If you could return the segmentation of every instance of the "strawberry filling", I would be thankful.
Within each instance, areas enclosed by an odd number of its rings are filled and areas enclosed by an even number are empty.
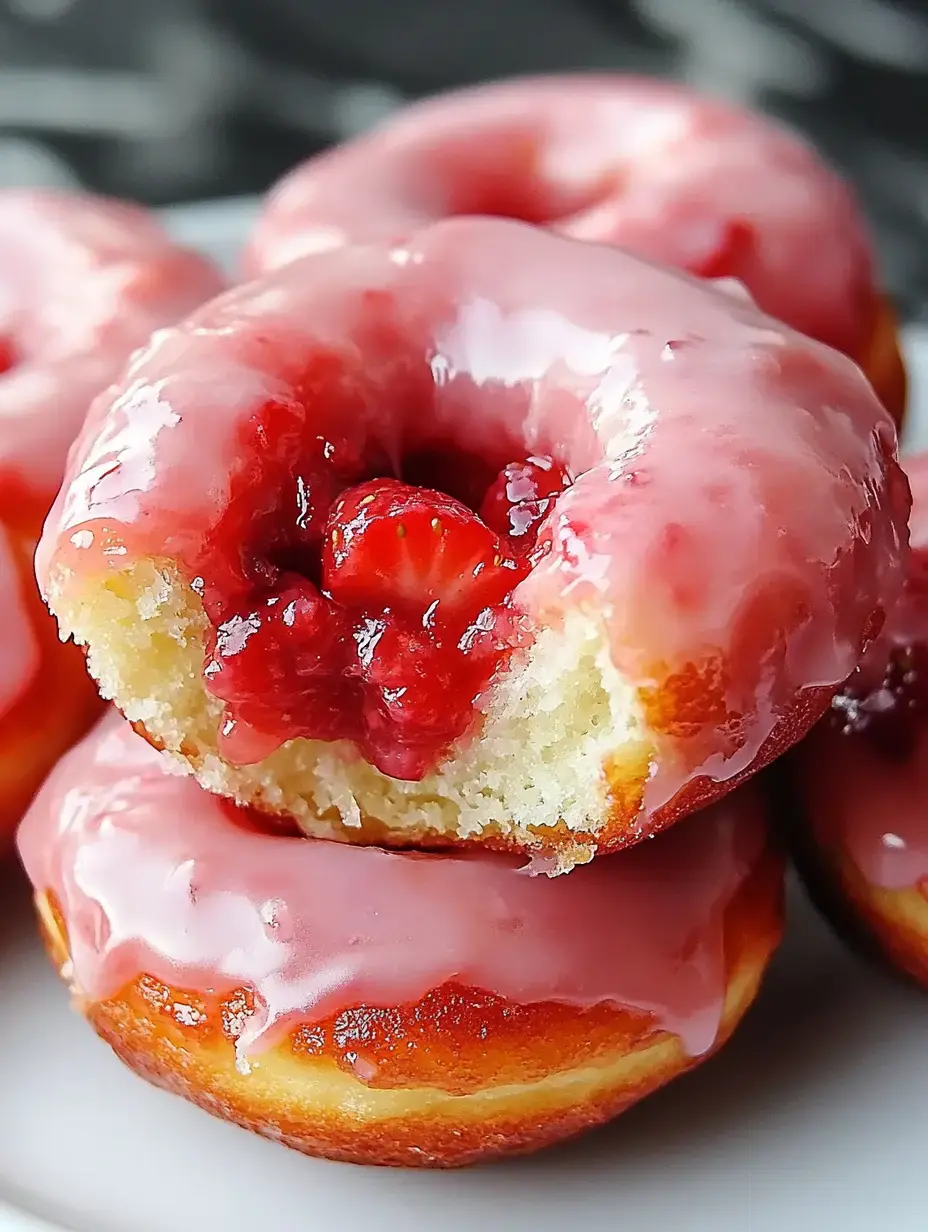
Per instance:
[[[456,485],[481,511],[442,491],[383,477],[351,483],[329,461],[337,461],[337,451],[327,449],[296,480],[295,517],[281,540],[279,527],[272,552],[249,572],[256,581],[242,601],[229,601],[228,579],[200,589],[215,628],[204,674],[210,691],[226,704],[221,736],[224,755],[243,764],[261,759],[292,737],[352,741],[372,766],[399,779],[418,780],[428,772],[449,746],[471,728],[489,684],[527,635],[510,596],[538,558],[537,529],[571,479],[550,457],[508,464],[480,495],[480,467],[462,463]],[[421,478],[426,462],[417,459],[415,473]],[[436,475],[454,468],[447,464],[434,466]]]

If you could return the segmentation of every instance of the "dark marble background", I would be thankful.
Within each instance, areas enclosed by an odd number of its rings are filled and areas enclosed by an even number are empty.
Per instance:
[[[923,0],[512,0],[0,0],[0,184],[81,184],[157,204],[260,191],[289,164],[326,144],[360,130],[401,102],[444,87],[512,73],[582,67],[633,69],[674,76],[775,113],[804,130],[854,180],[877,231],[886,278],[909,319],[928,320],[928,3]]]

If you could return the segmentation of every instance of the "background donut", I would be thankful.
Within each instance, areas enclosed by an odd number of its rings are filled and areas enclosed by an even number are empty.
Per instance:
[[[760,796],[747,789],[654,841],[554,880],[529,876],[509,857],[400,854],[264,832],[188,780],[168,773],[162,760],[119,718],[110,718],[64,759],[33,803],[19,839],[52,958],[73,987],[76,1005],[122,1060],[143,1076],[216,1114],[307,1153],[360,1162],[414,1166],[455,1166],[539,1147],[600,1123],[709,1056],[724,1043],[752,1000],[782,930],[782,858],[770,843]]]
[[[114,379],[133,350],[145,343],[153,330],[172,322],[221,289],[221,277],[206,259],[173,245],[153,217],[140,208],[107,200],[46,192],[0,191],[0,591],[5,611],[4,639],[0,645],[0,850],[7,845],[20,814],[47,770],[99,711],[99,698],[77,647],[62,645],[35,587],[32,561],[41,526],[61,482],[68,449],[94,396]]]
[[[401,240],[430,221],[457,214],[487,214],[540,224],[580,239],[611,243],[703,277],[735,277],[744,283],[764,311],[857,359],[898,422],[905,404],[905,378],[892,309],[875,282],[865,223],[849,188],[800,137],[753,113],[671,83],[622,75],[586,74],[523,79],[462,90],[402,109],[379,128],[295,168],[270,194],[246,254],[245,268],[252,273],[350,241]]]
[[[832,703],[831,713],[797,750],[791,767],[800,804],[793,833],[797,856],[811,893],[842,934],[866,951],[928,986],[928,455],[922,454],[905,460],[913,495],[909,572],[905,593],[861,665]]]

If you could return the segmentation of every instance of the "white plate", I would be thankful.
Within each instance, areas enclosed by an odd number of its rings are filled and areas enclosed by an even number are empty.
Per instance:
[[[458,1173],[418,1173],[359,1168],[310,1160],[247,1134],[149,1086],[124,1069],[67,1005],[67,994],[40,950],[22,877],[12,866],[0,877],[0,1232],[183,1232],[197,1230],[296,1232],[325,1227],[405,1232],[420,1225],[450,1231],[560,1232],[566,1225],[582,1232],[777,1232],[840,1228],[844,1232],[926,1232],[925,1143],[928,1139],[928,999],[864,967],[837,943],[796,893],[789,935],[754,1011],[729,1047],[716,1059],[595,1134],[534,1158]],[[182,211],[175,221],[184,238],[227,252],[247,220],[248,203]],[[928,377],[928,340],[911,335],[917,387]],[[928,438],[928,398],[916,387],[922,434]]]

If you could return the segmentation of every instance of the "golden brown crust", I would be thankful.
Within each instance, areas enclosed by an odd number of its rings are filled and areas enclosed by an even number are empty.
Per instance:
[[[255,1058],[247,1075],[236,1067],[235,1040],[253,1006],[247,989],[219,998],[171,988],[143,974],[114,998],[94,1003],[76,1000],[96,1030],[128,1066],[152,1083],[185,1097],[208,1111],[306,1153],[335,1159],[390,1165],[449,1167],[536,1149],[603,1122],[699,1062],[686,1054],[678,1037],[657,1030],[647,1016],[603,1005],[582,1012],[552,1003],[520,1007],[472,988],[445,984],[414,1005],[380,1009],[358,1007],[318,1024],[304,1024],[273,1048]],[[754,997],[782,927],[782,862],[771,852],[732,901],[725,916],[728,992],[717,1048],[724,1043]],[[67,958],[66,927],[54,903],[40,894],[37,903],[50,954],[59,968]]]
[[[121,1015],[117,1004],[89,1008],[88,1019],[121,1060],[150,1083],[186,1098],[208,1112],[306,1154],[347,1162],[406,1167],[456,1167],[535,1150],[601,1124],[693,1066],[676,1038],[665,1036],[626,1057],[626,1072],[619,1078],[577,1082],[577,1091],[546,1083],[483,1106],[463,1103],[468,1097],[442,1096],[422,1088],[407,1093],[408,1101],[396,1101],[394,1114],[359,1117],[357,1103],[365,1088],[353,1079],[326,1105],[304,1101],[295,1073],[284,1064],[269,1075],[274,1092],[249,1090],[227,1055],[204,1049],[194,1052],[181,1050],[163,1033],[151,1040],[134,1017]],[[757,986],[745,989],[724,1030],[725,1039],[753,996]],[[314,1063],[317,1078],[331,1067],[326,1061]]]
[[[644,826],[636,816],[614,811],[597,838],[597,852],[601,854],[617,851],[640,840],[657,834],[676,822],[732,792],[781,756],[808,733],[830,704],[834,688],[807,689],[799,696],[788,719],[778,724],[776,731],[763,744],[749,765],[724,782],[718,782],[705,776],[692,778],[679,793],[663,807],[653,810]],[[639,799],[643,799],[644,781]]]
[[[34,580],[32,563],[36,539],[30,535],[9,533],[22,583],[22,599],[38,643],[40,658],[38,672],[21,698],[0,719],[0,854],[12,837],[16,824],[44,778],[57,760],[90,726],[104,706],[86,669],[83,654],[77,647],[60,643],[56,623],[43,604]]]

